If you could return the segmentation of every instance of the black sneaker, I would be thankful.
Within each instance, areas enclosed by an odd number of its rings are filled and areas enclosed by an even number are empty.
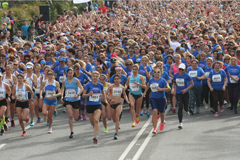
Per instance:
[[[73,138],[74,131],[73,133],[72,131],[69,137],[69,138]]]
[[[0,135],[3,135],[4,131],[4,129],[1,129],[1,131]]]
[[[114,135],[114,139],[117,140],[118,138],[118,134],[116,132]]]
[[[193,115],[194,115],[196,114],[192,111],[194,110],[189,110],[189,112]]]
[[[8,131],[8,127],[5,123],[4,125],[4,130],[7,131]]]

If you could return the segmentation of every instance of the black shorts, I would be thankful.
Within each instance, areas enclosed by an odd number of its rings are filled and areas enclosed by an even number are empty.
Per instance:
[[[36,97],[40,98],[40,94],[38,93],[36,93]]]
[[[87,105],[86,108],[87,113],[94,113],[94,111],[99,109],[102,110],[102,108],[101,104],[99,105]]]
[[[4,100],[0,100],[0,108],[2,106],[6,106],[7,108],[7,103],[6,99],[2,99]]]
[[[115,109],[120,105],[122,105],[122,102],[115,104],[111,104],[110,107],[114,109]]]
[[[24,102],[16,101],[16,107],[19,107],[23,109],[29,108],[29,104],[28,100]]]
[[[135,95],[131,93],[131,94],[134,98],[136,100],[141,97],[142,97],[142,94],[138,95]]]
[[[28,92],[28,99],[31,99],[31,94],[32,93]]]
[[[7,94],[6,93],[6,98],[10,97],[8,98],[10,98],[10,103],[15,103],[15,99],[12,99],[12,93],[10,96]]]
[[[107,103],[103,102],[100,103],[106,107],[107,105]]]
[[[121,95],[121,99],[122,97],[124,100],[123,92]]]
[[[71,108],[78,109],[80,108],[80,101],[71,102],[69,101],[65,101],[65,105],[71,105],[73,107]]]

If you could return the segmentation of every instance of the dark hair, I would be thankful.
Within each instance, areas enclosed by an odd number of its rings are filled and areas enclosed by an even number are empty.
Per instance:
[[[73,71],[73,69],[72,68],[68,68],[67,70],[67,74],[69,71]]]
[[[108,68],[106,64],[98,57],[97,59],[96,57],[97,62],[101,63],[99,64],[104,66],[102,66],[103,71],[107,70]]]
[[[67,50],[69,52],[73,55],[75,55],[75,50],[71,48]]]
[[[113,78],[114,80],[115,78],[116,77],[120,78],[120,75],[116,74],[115,74]]]

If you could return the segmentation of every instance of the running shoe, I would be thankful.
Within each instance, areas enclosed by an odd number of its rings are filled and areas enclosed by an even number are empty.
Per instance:
[[[144,114],[144,110],[141,110],[140,115],[141,116],[145,115]]]
[[[140,120],[140,118],[138,116],[136,119],[136,123],[138,124]]]
[[[176,108],[174,107],[172,107],[172,112],[175,113],[176,113]]]
[[[3,135],[4,131],[4,129],[1,129],[0,135]]]
[[[117,140],[118,138],[118,134],[116,132],[114,135],[114,139]]]
[[[157,132],[157,129],[155,127],[152,132],[154,134],[158,133]]]
[[[136,123],[134,122],[132,122],[132,127],[136,127]]]
[[[78,121],[81,120],[81,116],[79,114]]]
[[[66,107],[63,107],[63,113],[66,113]]]
[[[49,128],[48,131],[49,134],[53,133],[52,132],[52,128]]]
[[[98,140],[97,136],[96,135],[93,139],[93,143],[96,144],[97,144]]]
[[[14,120],[11,120],[11,127],[15,127],[15,123]]]
[[[227,103],[226,107],[229,109],[231,108],[231,103]]]
[[[148,109],[146,115],[148,119],[150,116],[150,111]]]
[[[69,138],[73,138],[74,131],[73,133],[72,131],[69,137]]]
[[[15,110],[15,116],[17,116],[17,112]]]
[[[209,107],[209,105],[207,104],[205,104],[205,109],[208,109]]]
[[[189,112],[192,114],[190,115],[194,115],[194,114],[193,110],[189,110]]]
[[[224,105],[228,103],[226,102],[228,101],[224,100]]]
[[[166,121],[164,119],[164,124],[166,124]]]
[[[220,112],[223,112],[224,110],[223,106],[220,106]]]
[[[178,128],[181,129],[183,128],[183,124],[181,123],[180,122]]]
[[[46,125],[49,126],[49,121],[47,121]]]
[[[238,113],[237,109],[234,109],[234,113],[237,114]]]
[[[87,118],[85,114],[86,113],[82,114],[83,118],[83,120],[86,120]]]
[[[24,122],[28,123],[29,122],[29,118]]]
[[[10,120],[10,118],[9,117],[5,117],[5,123],[7,124]]]
[[[108,128],[105,128],[104,132],[107,133],[108,133]]]
[[[2,125],[4,126],[4,130],[7,131],[8,131],[8,127],[7,124]]]
[[[215,112],[214,117],[218,117],[218,112]]]
[[[41,122],[41,118],[39,117],[37,121],[37,123],[40,123]]]
[[[157,117],[157,122],[159,122],[159,114]]]
[[[57,116],[57,110],[55,108],[53,115],[56,116]]]
[[[215,113],[215,110],[211,107],[210,111],[213,113]]]
[[[27,132],[26,131],[22,131],[24,132],[20,135],[22,136],[26,136],[27,134]]]
[[[30,124],[30,126],[34,126],[35,122],[34,124],[34,121],[31,121]]]
[[[160,130],[161,132],[164,128],[164,123],[161,123],[160,126]]]
[[[196,107],[196,114],[199,114],[200,113],[199,108],[200,107]]]

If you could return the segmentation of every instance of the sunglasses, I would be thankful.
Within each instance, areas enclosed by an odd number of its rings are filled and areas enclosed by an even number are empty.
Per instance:
[[[14,66],[17,66],[19,64],[14,64]]]
[[[127,66],[131,66],[133,64],[127,64]]]
[[[49,51],[51,50],[47,50],[45,51]]]
[[[175,52],[168,52],[169,54],[173,54]]]
[[[49,74],[47,75],[54,75],[51,73]]]
[[[154,73],[160,73],[160,71],[154,71]]]
[[[196,46],[196,48],[200,48],[200,46]]]
[[[229,59],[224,59],[227,60],[231,60]]]
[[[183,71],[185,70],[180,68],[179,71]]]
[[[25,61],[29,61],[31,59],[24,59]],[[0,59],[1,59],[1,58],[0,57]]]
[[[0,59],[5,59],[5,57],[0,57]]]
[[[130,52],[132,52],[132,50],[127,51]]]

